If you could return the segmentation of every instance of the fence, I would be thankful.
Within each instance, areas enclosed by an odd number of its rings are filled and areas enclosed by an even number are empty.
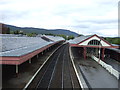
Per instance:
[[[98,58],[93,55],[91,55],[92,60],[93,59],[97,62],[108,71],[118,79],[119,79],[120,73],[120,72],[119,72],[112,67],[112,66],[107,64],[101,60],[98,59],[100,58]]]

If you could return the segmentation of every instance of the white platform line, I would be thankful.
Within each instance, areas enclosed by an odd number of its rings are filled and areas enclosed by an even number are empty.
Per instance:
[[[80,87],[81,85],[82,90],[85,90],[86,87],[86,90],[88,90],[88,89],[87,85],[85,88],[83,84],[82,85],[82,80],[81,80],[77,70],[75,64],[73,60],[73,56],[71,51],[71,47],[70,45],[69,50],[70,56],[72,63],[73,66],[77,77],[79,82]]]

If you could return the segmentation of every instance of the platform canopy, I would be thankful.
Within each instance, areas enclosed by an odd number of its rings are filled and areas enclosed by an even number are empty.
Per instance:
[[[44,35],[43,34],[42,38],[47,40],[48,41],[57,42],[55,41],[66,40],[62,37],[56,36]]]
[[[21,64],[26,61],[37,55],[42,52],[48,49],[55,44],[60,42],[64,40],[64,39],[60,37],[56,38],[56,41],[52,42],[54,41],[47,41],[40,37],[32,37],[22,36],[11,34],[12,35],[8,34],[2,35],[0,33],[0,64],[18,65]]]
[[[69,41],[69,44],[70,42],[71,46],[84,47],[88,47],[101,48],[119,48],[119,47],[111,44],[107,41],[95,34],[93,35],[81,36]]]

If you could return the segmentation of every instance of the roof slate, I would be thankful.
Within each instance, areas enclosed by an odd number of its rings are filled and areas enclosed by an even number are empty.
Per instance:
[[[58,41],[65,40],[61,37],[55,36],[56,37],[52,36],[46,36],[46,35],[44,36],[50,39],[54,41],[47,41],[41,38],[43,36],[39,37],[24,37],[20,35],[8,34],[0,34],[0,56],[21,56],[32,52],[48,45],[54,43]]]
[[[54,36],[44,35],[44,37],[48,38],[53,41],[55,41],[64,40],[64,38],[58,36]]]
[[[43,47],[52,43],[54,42],[48,42],[44,40],[40,37],[1,37],[0,40],[0,56],[20,56],[34,51]]]
[[[67,41],[70,43],[73,44],[77,44],[86,39],[94,35],[86,35],[88,36],[84,36],[76,37],[75,39]]]

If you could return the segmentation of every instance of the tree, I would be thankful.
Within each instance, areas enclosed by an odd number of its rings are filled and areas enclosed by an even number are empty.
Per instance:
[[[19,30],[17,30],[13,32],[15,33],[13,34],[19,34]]]
[[[33,32],[34,33],[27,33],[26,35],[29,37],[35,37],[37,34]]]
[[[14,34],[14,31],[10,31],[10,34]]]
[[[6,34],[10,34],[10,28],[8,26]]]
[[[104,39],[110,43],[115,44],[119,44],[120,46],[120,38],[112,38],[108,37]]]
[[[72,36],[68,36],[67,40],[74,39],[74,36],[70,35]]]
[[[80,34],[76,37],[85,36],[82,34]]]

